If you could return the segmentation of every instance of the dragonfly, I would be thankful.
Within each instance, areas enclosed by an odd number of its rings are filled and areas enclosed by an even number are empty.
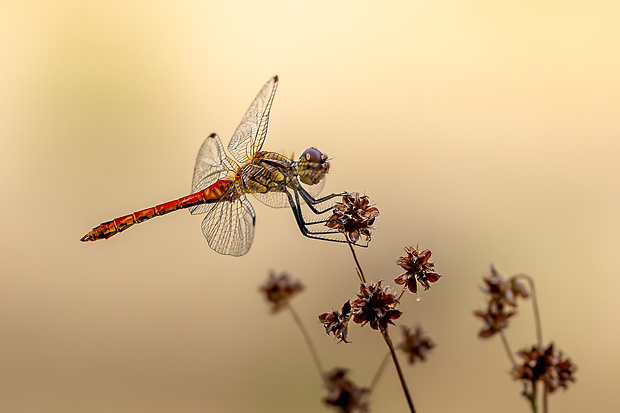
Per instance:
[[[298,160],[273,152],[261,151],[266,137],[270,112],[278,83],[278,76],[274,76],[262,88],[250,106],[233,135],[228,146],[229,156],[217,134],[213,133],[206,138],[199,151],[195,165],[190,195],[105,222],[94,228],[80,239],[84,242],[106,239],[148,219],[182,209],[189,209],[191,214],[206,214],[200,226],[210,248],[221,254],[236,256],[241,256],[247,253],[253,241],[256,217],[254,209],[246,196],[249,192],[262,203],[275,208],[290,207],[301,233],[306,237],[338,242],[347,242],[335,236],[339,231],[323,227],[317,230],[316,224],[326,223],[329,219],[321,219],[320,215],[331,210],[334,198],[345,195],[340,193],[317,198],[325,182],[325,177],[331,167],[327,156],[314,147],[307,148]],[[312,220],[307,220],[302,211],[303,204],[319,217]]]

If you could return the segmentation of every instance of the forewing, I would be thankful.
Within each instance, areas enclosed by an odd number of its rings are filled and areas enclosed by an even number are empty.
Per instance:
[[[205,189],[217,181],[221,179],[231,178],[238,167],[232,159],[226,155],[224,148],[217,134],[211,134],[203,143],[199,151],[196,161],[194,171],[191,193],[195,193]],[[206,212],[205,204],[190,208],[191,214],[197,214]]]
[[[236,160],[241,164],[245,163],[253,157],[254,153],[261,150],[264,141],[266,137],[270,110],[275,94],[278,82],[278,77],[274,75],[263,87],[250,106],[232,137],[228,147],[229,151]]]
[[[207,204],[208,208],[207,214],[202,223],[202,231],[210,247],[217,252],[221,254],[236,256],[241,256],[248,252],[253,240],[255,221],[255,214],[251,205],[244,194],[232,201],[222,201],[212,204]]]

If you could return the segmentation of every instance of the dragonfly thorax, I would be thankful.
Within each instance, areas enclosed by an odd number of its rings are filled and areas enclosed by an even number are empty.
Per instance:
[[[249,163],[241,167],[238,177],[241,181],[245,192],[252,193],[283,192],[292,180],[296,180],[297,172],[295,162],[285,156],[272,152],[261,151],[256,153]]]
[[[328,172],[330,167],[327,156],[315,148],[307,148],[302,154],[297,163],[297,167],[299,179],[304,183],[308,185],[314,185],[320,182]]]

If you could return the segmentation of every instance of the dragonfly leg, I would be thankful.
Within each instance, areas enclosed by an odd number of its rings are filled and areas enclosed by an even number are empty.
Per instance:
[[[308,225],[324,224],[326,223],[331,219],[327,218],[326,219],[322,219],[314,221],[307,222],[304,220],[305,225],[310,226]]]
[[[345,193],[332,194],[316,199],[309,194],[303,187],[299,186],[295,190],[296,196],[298,192],[304,201],[312,211],[314,213],[318,215],[326,212],[332,209],[333,205],[332,203],[326,204],[324,209],[320,208],[317,208],[317,206],[323,204],[327,201],[332,200],[333,198],[345,196],[347,194]]]
[[[301,205],[297,191],[294,192],[294,197],[287,189],[285,192],[294,215],[295,219],[302,234],[303,235],[309,238],[319,239],[329,241],[342,243],[346,243],[348,241],[344,238],[331,238],[327,236],[334,236],[341,234],[339,230],[327,229],[323,231],[312,231],[307,227],[310,225],[327,222],[327,219],[313,222],[306,222],[301,211]],[[325,200],[331,199],[329,197]]]

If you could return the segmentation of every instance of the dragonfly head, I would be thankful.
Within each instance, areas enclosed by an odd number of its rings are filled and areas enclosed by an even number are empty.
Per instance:
[[[320,182],[327,173],[328,173],[330,166],[327,155],[323,154],[317,148],[307,148],[302,154],[298,162],[297,168],[299,177],[302,182],[308,185],[314,185]]]

